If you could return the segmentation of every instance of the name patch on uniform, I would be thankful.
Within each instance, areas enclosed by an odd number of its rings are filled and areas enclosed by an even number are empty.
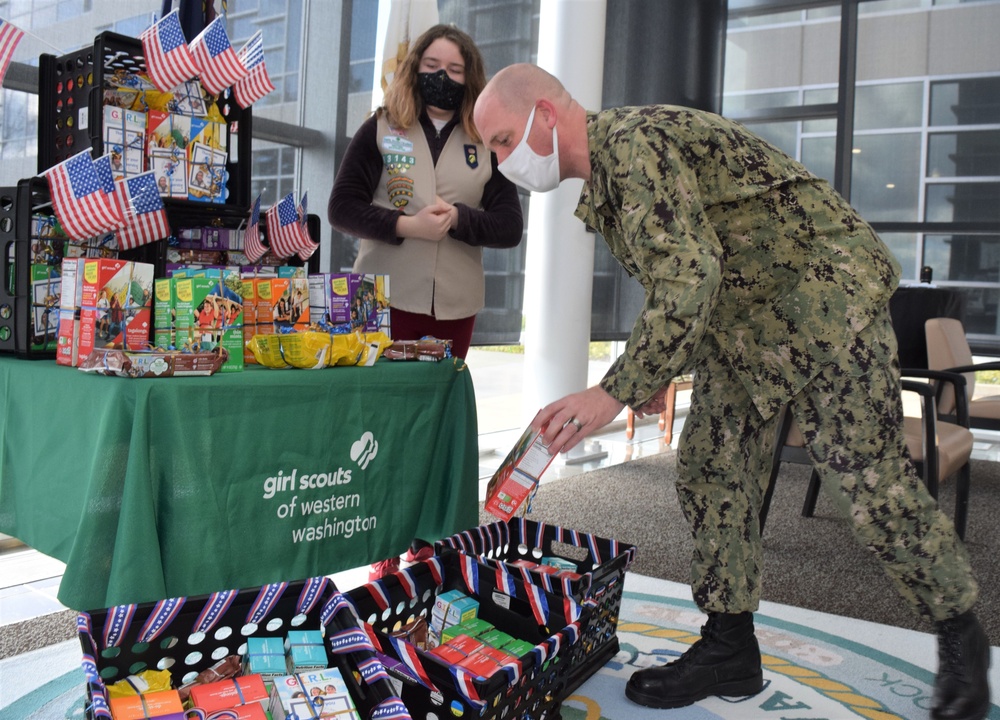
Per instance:
[[[411,166],[415,165],[415,157],[403,154],[387,153],[383,153],[383,163],[389,175],[395,175],[407,172]]]
[[[413,150],[413,142],[407,138],[395,135],[385,135],[382,140],[382,147],[385,152],[390,153],[411,153]]]
[[[479,163],[478,158],[478,150],[477,145],[471,144],[464,145],[466,163],[469,167],[474,169],[477,168]]]

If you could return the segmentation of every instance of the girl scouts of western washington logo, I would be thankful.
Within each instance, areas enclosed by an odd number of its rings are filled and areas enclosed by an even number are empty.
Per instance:
[[[473,144],[466,144],[464,146],[466,162],[469,167],[474,169],[478,167],[478,157],[477,146]]]

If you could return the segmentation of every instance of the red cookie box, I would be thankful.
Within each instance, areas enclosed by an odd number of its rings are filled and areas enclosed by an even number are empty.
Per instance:
[[[154,265],[109,258],[74,258],[63,261],[63,271],[69,273],[68,291],[63,291],[57,354],[57,364],[76,366],[95,348],[112,346],[132,350],[147,349],[150,339]]]
[[[191,687],[191,698],[193,705],[209,713],[225,709],[234,708],[239,705],[249,705],[253,703],[264,704],[269,704],[269,695],[259,674],[251,674]]]
[[[475,677],[488,678],[503,666],[516,658],[502,651],[484,644],[483,646],[470,655],[462,659],[456,664],[466,670]]]

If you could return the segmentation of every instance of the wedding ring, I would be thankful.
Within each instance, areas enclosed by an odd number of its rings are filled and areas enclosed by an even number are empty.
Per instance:
[[[569,420],[567,424],[571,424],[575,426],[576,430],[577,431],[581,430],[583,426],[579,420],[574,417]]]

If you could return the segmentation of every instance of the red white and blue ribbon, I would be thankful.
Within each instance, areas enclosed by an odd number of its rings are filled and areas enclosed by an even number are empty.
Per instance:
[[[101,680],[94,656],[88,653],[84,653],[81,660],[81,666],[85,674],[87,681],[92,684],[100,683]]]
[[[462,554],[461,559],[461,574],[469,594],[478,595],[479,583],[478,570],[479,572],[479,565],[476,559],[470,555]]]
[[[282,596],[288,585],[287,581],[265,585],[261,588],[257,597],[251,607],[246,619],[246,623],[258,624],[270,614]]]
[[[547,625],[549,615],[549,611],[547,599],[544,590],[530,583],[525,585],[526,592],[528,601],[538,625]]]
[[[336,614],[343,610],[353,611],[353,607],[345,596],[338,591],[335,591],[330,599],[326,603],[321,611],[320,620],[323,626],[328,625]]]
[[[393,696],[380,703],[373,711],[371,715],[371,720],[411,720],[411,716],[402,701],[397,697]]]
[[[390,605],[390,599],[381,579],[365,585],[380,610],[385,611]]]
[[[138,637],[139,642],[145,643],[152,642],[168,627],[177,616],[185,603],[186,598],[182,597],[158,600],[140,631]]]
[[[433,692],[439,692],[427,673],[416,649],[412,644],[401,638],[389,636],[389,639],[392,644],[398,658],[406,665],[422,684]]]
[[[303,588],[297,601],[296,608],[298,613],[304,614],[308,615],[322,597],[323,592],[330,581],[325,577],[314,577],[305,581]]]
[[[443,583],[443,568],[441,560],[438,556],[434,556],[425,561],[425,564],[429,567],[435,582],[435,586],[441,586]]]
[[[194,632],[208,633],[218,622],[232,604],[238,594],[239,590],[229,590],[212,593],[209,597],[204,607],[195,622],[193,628]]]
[[[484,707],[485,703],[480,698],[474,684],[475,679],[469,672],[457,665],[449,665],[448,668],[454,677],[458,688],[462,695],[472,704],[478,708]]]
[[[102,693],[94,692],[91,698],[91,703],[89,708],[92,718],[104,718],[111,719],[112,715],[105,696]]]
[[[79,612],[77,618],[77,632],[79,636],[85,637],[91,648],[91,653],[96,656],[98,652],[96,643],[93,637],[92,626],[92,619],[88,612]]]
[[[602,564],[602,557],[598,545],[597,538],[592,534],[588,534],[585,535],[593,560],[593,564],[596,566]]]
[[[506,565],[502,562],[497,564],[496,569],[496,583],[497,589],[512,597],[516,597],[516,585],[514,577],[507,569]]]
[[[376,651],[367,634],[358,628],[352,628],[335,632],[329,636],[328,641],[333,652],[340,654],[365,650],[373,652]]]
[[[581,607],[569,593],[563,595],[564,610],[565,616],[571,623],[578,621],[581,615],[582,611]]]
[[[400,581],[400,584],[408,599],[414,599],[419,593],[418,587],[414,578],[414,572],[412,567],[402,569],[396,574],[396,578]]]
[[[366,683],[370,685],[379,680],[391,680],[391,679],[383,664],[375,656],[358,660],[357,667]]]
[[[135,615],[136,609],[135,604],[114,606],[109,609],[106,617],[102,635],[104,649],[115,647],[120,643],[127,632]]]

